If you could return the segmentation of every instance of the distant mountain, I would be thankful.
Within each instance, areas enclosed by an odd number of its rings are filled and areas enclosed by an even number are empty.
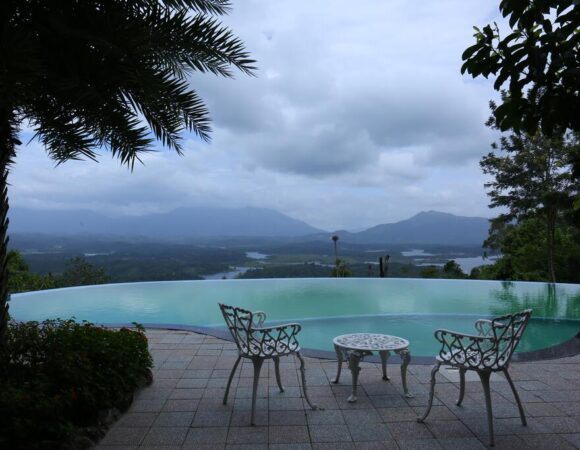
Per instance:
[[[456,216],[452,214],[433,211],[423,212],[400,222],[378,225],[357,233],[342,230],[334,233],[325,232],[300,221],[273,210],[258,208],[242,208],[238,209],[198,207],[177,209],[163,214],[113,217],[86,210],[52,211],[11,208],[9,233],[38,233],[63,236],[82,235],[101,235],[131,237],[143,237],[155,239],[208,238],[230,239],[269,238],[288,238],[288,242],[327,241],[335,233],[339,235],[341,243],[368,244],[441,245],[480,246],[488,235],[489,221],[485,218]]]
[[[268,237],[284,236],[293,237],[321,233],[321,231],[303,222],[273,210],[260,208],[222,208],[196,207],[178,209],[162,214],[152,214],[141,216],[127,216],[113,217],[86,210],[71,210],[67,211],[51,210],[35,210],[16,208],[11,208],[9,213],[10,221],[9,233],[39,233],[55,235],[89,235],[143,236],[161,239],[171,239],[187,237],[231,236]]]
[[[489,219],[478,217],[471,217],[457,216],[452,214],[434,211],[419,213],[411,218],[394,223],[378,225],[361,232],[349,234],[346,240],[359,243],[371,243],[429,245],[435,244],[440,245],[481,245],[488,235]]]

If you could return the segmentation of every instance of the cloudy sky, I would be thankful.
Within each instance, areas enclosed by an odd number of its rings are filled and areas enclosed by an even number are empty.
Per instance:
[[[189,136],[184,158],[163,150],[146,156],[132,174],[104,152],[99,163],[72,162],[56,167],[36,141],[21,148],[10,178],[11,206],[31,208],[90,209],[113,214],[143,214],[187,206],[270,207],[324,229],[355,229],[403,219],[423,210],[436,210],[471,216],[492,216],[483,186],[484,180],[477,162],[488,151],[495,136],[483,125],[488,115],[488,100],[496,96],[489,81],[460,75],[461,52],[474,42],[472,26],[499,20],[496,0],[355,1],[238,0],[224,22],[240,36],[259,65],[257,78],[237,74],[235,81],[206,75],[193,77],[192,84],[209,105],[213,122],[212,141],[209,145]]]

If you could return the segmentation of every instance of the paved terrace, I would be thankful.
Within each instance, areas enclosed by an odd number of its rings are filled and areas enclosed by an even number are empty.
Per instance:
[[[306,358],[310,397],[325,410],[310,411],[300,396],[297,367],[293,357],[281,358],[281,373],[286,392],[280,393],[276,385],[273,364],[267,361],[262,369],[257,405],[257,426],[249,426],[251,399],[252,365],[245,362],[233,381],[229,404],[224,406],[222,400],[228,376],[236,357],[236,349],[232,343],[208,336],[182,331],[148,330],[149,343],[155,362],[153,384],[139,392],[131,407],[100,442],[97,449],[277,449],[281,450],[322,449],[478,449],[487,446],[487,430],[481,383],[467,377],[464,405],[458,408],[454,403],[458,395],[458,383],[452,382],[456,375],[451,372],[438,376],[435,404],[426,425],[418,424],[415,418],[423,412],[427,399],[430,366],[410,364],[408,377],[409,387],[415,398],[407,399],[403,396],[397,358],[393,357],[389,368],[390,382],[382,381],[379,364],[362,363],[358,403],[348,404],[346,399],[350,391],[350,371],[344,369],[340,386],[329,383],[336,371],[336,361]],[[565,449],[580,448],[580,356],[551,361],[512,364],[510,371],[520,393],[528,419],[528,427],[522,426],[507,382],[502,377],[491,378],[497,448],[518,449],[522,448]]]

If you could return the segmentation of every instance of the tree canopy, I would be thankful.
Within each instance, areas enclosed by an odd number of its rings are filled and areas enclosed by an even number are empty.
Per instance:
[[[490,235],[484,245],[502,251],[503,257],[495,264],[497,273],[504,277],[521,277],[555,282],[557,272],[568,274],[562,263],[566,259],[562,254],[575,246],[569,244],[563,248],[562,242],[574,240],[576,234],[572,219],[574,198],[578,195],[579,187],[572,176],[571,155],[575,154],[580,146],[580,141],[577,133],[567,132],[553,133],[550,138],[539,131],[533,134],[517,133],[502,136],[499,145],[493,144],[493,151],[482,158],[480,164],[484,173],[493,177],[485,184],[491,201],[489,207],[502,208],[503,212],[491,222]],[[493,113],[487,126],[498,128]],[[491,101],[492,114],[497,107]]]
[[[502,0],[499,7],[502,15],[507,19],[512,32],[502,38],[498,24],[489,24],[481,28],[474,27],[476,43],[465,50],[462,56],[464,62],[461,71],[474,77],[495,75],[494,88],[499,91],[506,88],[508,94],[494,111],[495,122],[502,131],[511,130],[533,134],[540,130],[547,136],[566,130],[580,131],[580,26],[580,9],[575,0],[547,0],[539,1],[517,0]]]
[[[7,179],[9,167],[20,143],[20,129],[27,125],[44,146],[50,157],[59,163],[74,159],[97,159],[99,150],[108,150],[124,164],[132,168],[143,152],[152,151],[155,139],[178,153],[182,152],[182,131],[190,130],[206,141],[210,136],[209,113],[201,98],[191,85],[190,74],[197,72],[233,77],[233,68],[250,75],[255,71],[254,63],[241,41],[216,18],[230,11],[229,1],[223,0],[3,0],[0,5],[0,345],[4,342],[7,319],[8,282],[6,269],[8,213]]]

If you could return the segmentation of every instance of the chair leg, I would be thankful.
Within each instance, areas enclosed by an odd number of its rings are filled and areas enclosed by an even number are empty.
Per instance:
[[[527,423],[524,410],[521,403],[519,396],[517,392],[514,384],[508,372],[508,368],[504,368],[504,374],[510,386],[513,393],[518,406],[519,411],[521,420],[523,426],[527,426]]]
[[[438,361],[433,367],[431,373],[431,383],[428,404],[427,408],[423,416],[417,419],[418,423],[423,423],[429,414],[432,407],[433,402],[435,385],[436,381],[436,375],[440,368],[441,362]]]
[[[236,370],[238,366],[241,359],[241,355],[240,357],[239,355],[233,367],[229,377],[226,389],[223,400],[223,404],[226,405],[230,389],[231,384]]]
[[[494,441],[493,420],[492,406],[491,399],[490,384],[490,380],[491,372],[479,372],[478,370],[478,374],[482,383],[485,399],[486,404],[487,416],[489,435],[489,443],[490,447],[495,445]]]
[[[338,345],[335,345],[335,350],[337,357],[337,361],[338,365],[337,369],[337,373],[336,377],[331,382],[336,384],[339,383],[341,372],[343,360],[343,353],[341,349]]]
[[[280,365],[280,358],[277,356],[272,358],[274,362],[276,379],[280,392],[284,392],[284,388],[281,381],[279,363]]]
[[[263,358],[252,358],[253,365],[254,369],[253,386],[252,400],[251,421],[251,425],[255,425],[255,406],[256,402],[257,392],[259,377],[261,369],[263,362]]]
[[[301,383],[304,396],[305,399],[311,409],[315,410],[319,409],[321,409],[311,402],[308,396],[307,389],[306,379],[305,374],[305,365],[304,360],[301,355],[300,352],[296,352],[296,355],[300,362],[300,366],[301,378],[302,383]]]
[[[460,381],[460,388],[459,397],[456,403],[457,406],[461,406],[462,402],[464,398],[465,390],[465,375],[466,369],[459,369]]]

